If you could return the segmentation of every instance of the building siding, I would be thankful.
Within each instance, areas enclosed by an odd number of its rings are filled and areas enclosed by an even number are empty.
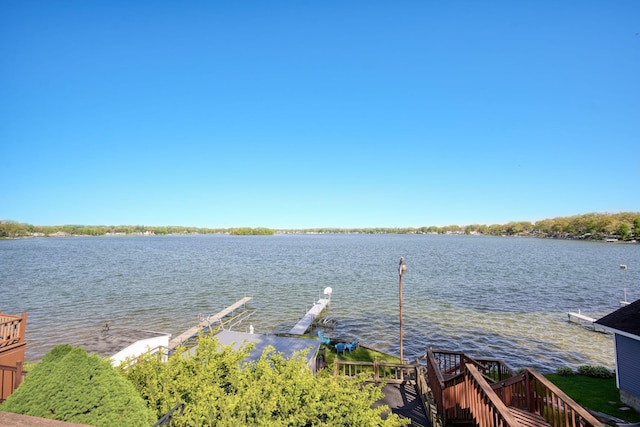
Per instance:
[[[619,384],[619,388],[635,396],[640,397],[640,364],[638,363],[640,356],[640,341],[624,336],[616,334],[617,372]]]

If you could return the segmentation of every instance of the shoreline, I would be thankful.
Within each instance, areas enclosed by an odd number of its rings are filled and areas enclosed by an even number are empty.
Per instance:
[[[580,241],[615,244],[638,244],[640,241],[634,239],[628,240],[624,240],[608,238],[591,238],[575,237],[553,236],[546,236],[527,234],[515,234],[511,235],[507,234],[498,235],[475,233],[439,233],[431,232],[427,233],[419,232],[394,233],[390,232],[381,232],[375,233],[352,231],[314,232],[310,232],[303,230],[287,231],[275,230],[272,235],[364,235],[368,234],[389,235],[405,235],[409,234],[420,235],[459,236],[494,237],[546,239],[551,240]],[[100,237],[153,237],[176,236],[194,236],[215,235],[238,236],[227,232],[205,233],[192,232],[190,233],[151,233],[147,232],[91,234],[74,234],[62,232],[57,232],[52,234],[47,234],[37,233],[32,235],[12,236],[0,236],[0,241],[5,240],[15,240],[45,238]],[[252,236],[264,236],[262,235],[249,235]]]

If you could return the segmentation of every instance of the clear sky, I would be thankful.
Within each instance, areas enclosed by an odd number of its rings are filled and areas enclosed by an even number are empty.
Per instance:
[[[506,223],[598,212],[640,211],[640,0],[527,1],[72,1],[0,1],[0,219],[40,225],[177,225],[207,227],[260,226],[278,228],[349,227],[408,227]]]

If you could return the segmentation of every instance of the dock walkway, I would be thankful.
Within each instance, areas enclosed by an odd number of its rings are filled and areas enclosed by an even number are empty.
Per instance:
[[[245,297],[220,312],[201,321],[200,321],[198,325],[191,328],[173,339],[169,343],[169,350],[173,350],[179,345],[187,341],[197,335],[202,328],[209,327],[218,322],[223,318],[230,314],[237,309],[245,304],[253,298],[251,297]]]
[[[313,306],[302,318],[289,332],[289,334],[296,335],[303,335],[309,328],[314,319],[323,311],[330,302],[330,298],[322,298],[315,302]]]
[[[594,331],[601,332],[607,332],[601,327],[600,327],[595,323],[597,319],[587,316],[579,312],[567,312],[569,322],[577,323],[581,323],[591,327]]]

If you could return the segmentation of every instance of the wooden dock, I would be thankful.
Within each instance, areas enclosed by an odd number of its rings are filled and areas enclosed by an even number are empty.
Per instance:
[[[180,335],[172,339],[169,343],[169,350],[173,350],[179,345],[196,336],[202,328],[210,327],[231,313],[245,304],[253,298],[251,297],[245,297],[216,314],[200,321],[198,325],[191,328]]]
[[[602,328],[597,326],[596,321],[597,319],[582,314],[578,310],[578,312],[567,312],[569,322],[584,324],[589,325],[594,331],[603,332],[607,332]]]
[[[296,335],[303,335],[309,328],[314,319],[323,311],[330,302],[330,298],[320,298],[313,306],[304,316],[289,332],[289,334]]]

